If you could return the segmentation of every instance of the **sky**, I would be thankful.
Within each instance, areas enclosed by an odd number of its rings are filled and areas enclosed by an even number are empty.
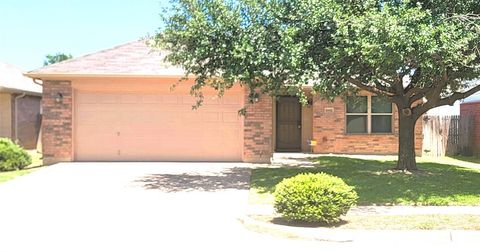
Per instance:
[[[0,0],[0,61],[14,65],[26,72],[43,66],[43,62],[47,54],[54,54],[58,52],[71,54],[75,57],[120,45],[155,33],[162,25],[160,14],[168,4],[168,0],[22,0]]]
[[[71,54],[76,57],[95,52],[139,39],[148,35],[153,35],[162,25],[160,14],[169,4],[168,0],[0,0],[0,60],[18,67],[25,72],[42,67],[45,56],[49,54],[62,53]],[[440,114],[449,113],[457,114],[459,110],[457,105],[452,107],[448,106],[431,112]],[[480,100],[480,92],[470,100]]]

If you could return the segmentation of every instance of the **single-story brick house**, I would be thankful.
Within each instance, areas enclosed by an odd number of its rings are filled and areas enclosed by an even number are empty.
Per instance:
[[[460,116],[462,117],[467,116],[471,116],[473,121],[473,131],[471,140],[472,148],[472,154],[480,156],[480,92],[476,95],[468,98],[463,101],[460,105]]]
[[[7,137],[17,142],[26,149],[36,149],[40,129],[41,111],[41,103],[42,87],[23,75],[21,70],[14,66],[0,61],[0,137]]]
[[[312,96],[310,105],[301,107],[296,97],[282,96],[274,98],[263,96],[254,104],[247,104],[247,91],[239,85],[227,91],[222,98],[217,98],[213,90],[204,90],[205,104],[197,110],[190,109],[196,100],[189,93],[191,83],[182,83],[172,90],[172,86],[183,74],[183,70],[162,61],[166,52],[154,52],[140,40],[113,48],[55,64],[26,73],[26,76],[43,81],[43,151],[45,164],[63,161],[226,161],[269,162],[274,151],[309,152],[308,140],[314,139],[318,144],[312,149],[316,153],[342,153],[391,154],[397,152],[398,130],[398,121],[395,107],[372,96],[365,96],[360,106],[347,106],[340,97],[331,103]],[[416,144],[417,154],[421,154],[422,136],[420,123],[417,128]],[[246,105],[246,116],[239,116],[238,111]]]

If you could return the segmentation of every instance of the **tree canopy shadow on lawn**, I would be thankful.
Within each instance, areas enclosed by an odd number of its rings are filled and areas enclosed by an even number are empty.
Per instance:
[[[198,191],[216,191],[230,189],[245,190],[249,190],[250,169],[242,168],[233,168],[229,169],[225,169],[216,173],[208,173],[204,174],[200,173],[196,174],[189,173],[175,174],[151,174],[134,181],[144,188],[148,190],[159,190],[167,192]]]
[[[311,172],[324,172],[341,178],[348,184],[354,186],[359,196],[358,205],[480,205],[480,171],[451,165],[432,163],[419,163],[420,171],[412,174],[390,172],[389,170],[395,167],[395,161],[388,161],[368,160],[345,157],[318,157],[313,160],[315,168],[301,168],[255,169],[252,173],[251,187],[258,193],[274,193],[275,185],[285,178],[291,177],[300,173]]]

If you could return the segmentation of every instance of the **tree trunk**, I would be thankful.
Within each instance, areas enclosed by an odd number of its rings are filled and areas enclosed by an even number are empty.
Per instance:
[[[405,115],[409,113],[399,110],[399,132],[398,159],[396,169],[399,170],[410,171],[417,170],[415,151],[415,123],[418,118],[412,115]]]

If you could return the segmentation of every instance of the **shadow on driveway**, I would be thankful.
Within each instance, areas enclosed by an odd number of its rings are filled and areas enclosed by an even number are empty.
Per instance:
[[[192,173],[170,174],[149,174],[135,181],[137,183],[144,188],[148,190],[160,190],[166,192],[199,191],[210,192],[229,189],[245,190],[249,190],[250,173],[250,169],[240,168],[228,168],[215,173],[199,174]]]

